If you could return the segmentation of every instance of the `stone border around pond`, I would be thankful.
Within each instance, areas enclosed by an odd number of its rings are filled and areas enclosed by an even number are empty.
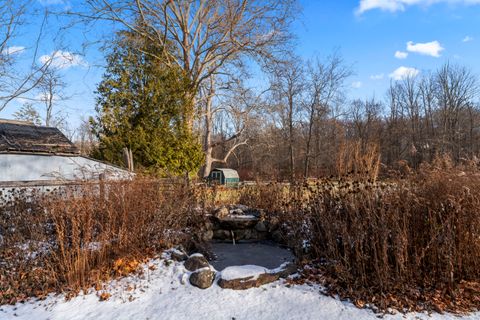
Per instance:
[[[258,266],[241,266],[229,267],[223,270],[225,277],[222,277],[222,272],[218,272],[211,266],[206,258],[201,253],[196,253],[189,256],[182,249],[174,249],[169,251],[171,259],[182,263],[187,270],[191,272],[189,278],[190,284],[201,289],[206,289],[212,286],[216,278],[219,286],[224,289],[243,290],[261,286],[289,276],[297,272],[297,266],[293,263],[284,263],[279,268],[273,269],[269,269]]]
[[[274,217],[267,219],[263,210],[255,209],[242,205],[233,205],[229,206],[223,206],[216,209],[209,216],[209,220],[204,226],[200,238],[204,241],[208,241],[212,240],[228,242],[236,242],[244,240],[251,241],[260,241],[270,239],[280,244],[284,243],[278,218]]]

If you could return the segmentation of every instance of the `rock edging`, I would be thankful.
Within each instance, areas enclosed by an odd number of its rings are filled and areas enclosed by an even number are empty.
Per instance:
[[[285,278],[297,271],[295,264],[291,263],[287,263],[276,269],[271,270],[265,269],[264,273],[253,275],[241,278],[231,279],[227,279],[220,277],[218,284],[221,288],[227,289],[240,290],[244,290],[252,288],[257,287],[279,280],[281,278]]]

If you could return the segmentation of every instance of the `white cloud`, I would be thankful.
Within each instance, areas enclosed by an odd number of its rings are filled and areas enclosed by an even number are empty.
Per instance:
[[[480,0],[360,0],[359,6],[356,10],[356,14],[362,14],[365,12],[376,9],[392,12],[403,11],[409,6],[417,5],[420,6],[429,6],[433,4],[440,3],[456,4],[467,5],[473,5],[480,4]]]
[[[401,59],[406,59],[408,57],[408,53],[407,52],[397,51],[396,51],[394,55],[396,57],[394,58]]]
[[[426,55],[434,57],[440,57],[440,54],[444,49],[440,44],[438,41],[434,41],[426,43],[418,43],[414,44],[412,41],[408,41],[410,42],[407,42],[407,51],[417,53],[422,55]]]
[[[31,99],[29,99],[21,97],[17,97],[15,100],[18,104],[22,104],[22,105],[31,101]]]
[[[38,0],[39,3],[44,6],[54,5],[58,5],[65,4],[65,1],[63,0]]]
[[[383,11],[388,11],[392,12],[399,11],[403,11],[405,8],[403,1],[393,0],[361,0],[358,8],[357,9],[357,14],[361,14],[367,11],[375,9],[379,9]]]
[[[406,67],[402,66],[398,68],[389,75],[390,77],[391,78],[395,80],[402,80],[408,77],[416,77],[420,72],[419,70],[411,67]]]
[[[24,52],[25,51],[25,47],[21,46],[12,46],[4,49],[2,53],[8,55],[19,54]]]
[[[361,88],[363,84],[361,81],[356,81],[351,84],[352,88],[357,89]]]
[[[384,78],[384,74],[382,72],[381,74],[371,75],[370,78],[372,80],[382,80]]]
[[[45,102],[50,100],[50,93],[39,93],[33,97],[33,100],[38,101]],[[56,94],[52,95],[52,101],[58,101],[59,99],[59,98]]]
[[[474,38],[470,36],[465,36],[462,40],[462,42],[467,43],[465,42],[470,42],[474,40]]]
[[[70,53],[72,52],[58,50],[60,51],[56,51],[49,55],[44,55],[39,58],[39,61],[43,64],[51,64],[54,68],[65,69],[72,67],[79,66],[88,66],[88,64],[81,55]]]

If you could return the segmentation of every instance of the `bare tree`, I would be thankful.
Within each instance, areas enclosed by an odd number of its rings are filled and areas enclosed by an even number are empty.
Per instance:
[[[62,103],[69,98],[64,94],[66,86],[58,69],[52,67],[45,70],[39,80],[36,88],[32,88],[28,95],[21,96],[23,100],[28,100],[19,111],[17,111],[14,115],[17,119],[29,121],[38,125],[42,125],[66,129],[67,125],[63,110],[54,110]]]
[[[280,115],[283,128],[287,128],[288,133],[289,165],[289,172],[290,180],[293,181],[295,177],[295,134],[294,132],[296,123],[299,119],[299,114],[301,107],[303,94],[305,87],[305,76],[303,63],[299,57],[294,56],[286,61],[277,64],[272,73],[271,86],[273,98],[276,107],[275,111]]]
[[[341,103],[344,97],[343,91],[345,80],[353,74],[351,68],[345,65],[344,61],[338,53],[334,53],[324,62],[317,58],[309,64],[306,94],[304,105],[304,109],[306,113],[307,132],[304,165],[304,177],[307,178],[309,173],[309,168],[311,157],[313,130],[315,125],[315,121],[328,113],[329,109],[336,104]]]
[[[80,124],[75,133],[74,140],[79,150],[82,155],[90,155],[95,146],[97,142],[94,134],[91,127],[90,120],[83,118]]]
[[[440,119],[440,123],[442,131],[443,144],[455,149],[456,156],[459,156],[458,140],[459,136],[460,116],[461,112],[468,108],[478,94],[478,85],[477,80],[467,68],[453,65],[447,63],[435,73],[435,80],[437,88],[437,100],[439,105]]]
[[[33,48],[32,62],[25,72],[20,70],[24,69],[17,68],[16,62],[17,58],[26,48],[12,45],[17,35],[26,24],[29,17],[33,15],[34,0],[16,1],[0,0],[0,112],[13,100],[29,92],[38,86],[44,74],[51,64],[51,60],[40,64],[37,63],[37,54],[47,17],[46,12],[38,29],[38,36]]]
[[[86,0],[88,11],[76,13],[81,17],[92,19],[104,19],[116,22],[165,48],[163,60],[168,64],[182,68],[191,80],[192,90],[192,100],[194,106],[201,85],[209,82],[211,77],[220,73],[225,65],[239,61],[246,56],[267,58],[272,57],[290,38],[288,27],[296,10],[294,6],[295,0],[261,0],[256,1],[240,0],[222,0],[218,1],[200,0]],[[191,121],[193,115],[188,115]]]
[[[219,87],[223,92],[217,96],[215,89],[219,88],[211,77],[210,80],[210,86],[201,92],[205,95],[210,95],[203,100],[205,104],[204,121],[204,140],[205,164],[202,171],[203,177],[207,177],[210,172],[213,163],[217,162],[222,163],[226,163],[230,157],[239,147],[247,144],[248,138],[245,138],[243,134],[250,123],[250,115],[259,107],[263,91],[259,94],[254,93],[251,89],[245,87],[243,83],[240,79],[231,79]],[[222,148],[221,157],[214,157],[214,149]],[[216,131],[214,127],[216,121],[218,123]]]
[[[374,98],[362,101],[364,100],[357,99],[352,102],[349,111],[349,121],[351,122],[353,129],[349,136],[361,142],[361,147],[364,147],[370,143],[378,143],[380,139],[379,134],[380,128],[379,124],[381,121],[382,104]]]
[[[69,98],[63,93],[65,92],[66,84],[63,80],[61,75],[58,70],[59,69],[51,68],[45,72],[38,86],[39,92],[39,100],[44,106],[45,115],[44,122],[46,126],[57,126],[63,121],[62,117],[61,112],[54,112],[54,107],[63,101],[67,100]]]

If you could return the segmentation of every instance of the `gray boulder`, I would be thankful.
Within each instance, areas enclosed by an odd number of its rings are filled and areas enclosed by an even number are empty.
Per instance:
[[[171,258],[176,261],[184,261],[188,259],[188,255],[184,252],[178,249],[176,249],[171,252]]]
[[[192,255],[185,261],[184,265],[187,270],[191,271],[195,271],[203,268],[210,267],[209,263],[206,258],[202,255],[197,253],[197,254]]]
[[[255,229],[260,232],[266,232],[267,230],[267,229],[264,222],[263,221],[260,221],[255,225]]]
[[[203,268],[205,269],[198,270],[192,273],[190,276],[189,280],[192,285],[197,287],[201,289],[205,289],[210,287],[212,285],[215,278],[215,272],[210,270],[209,268]]]

